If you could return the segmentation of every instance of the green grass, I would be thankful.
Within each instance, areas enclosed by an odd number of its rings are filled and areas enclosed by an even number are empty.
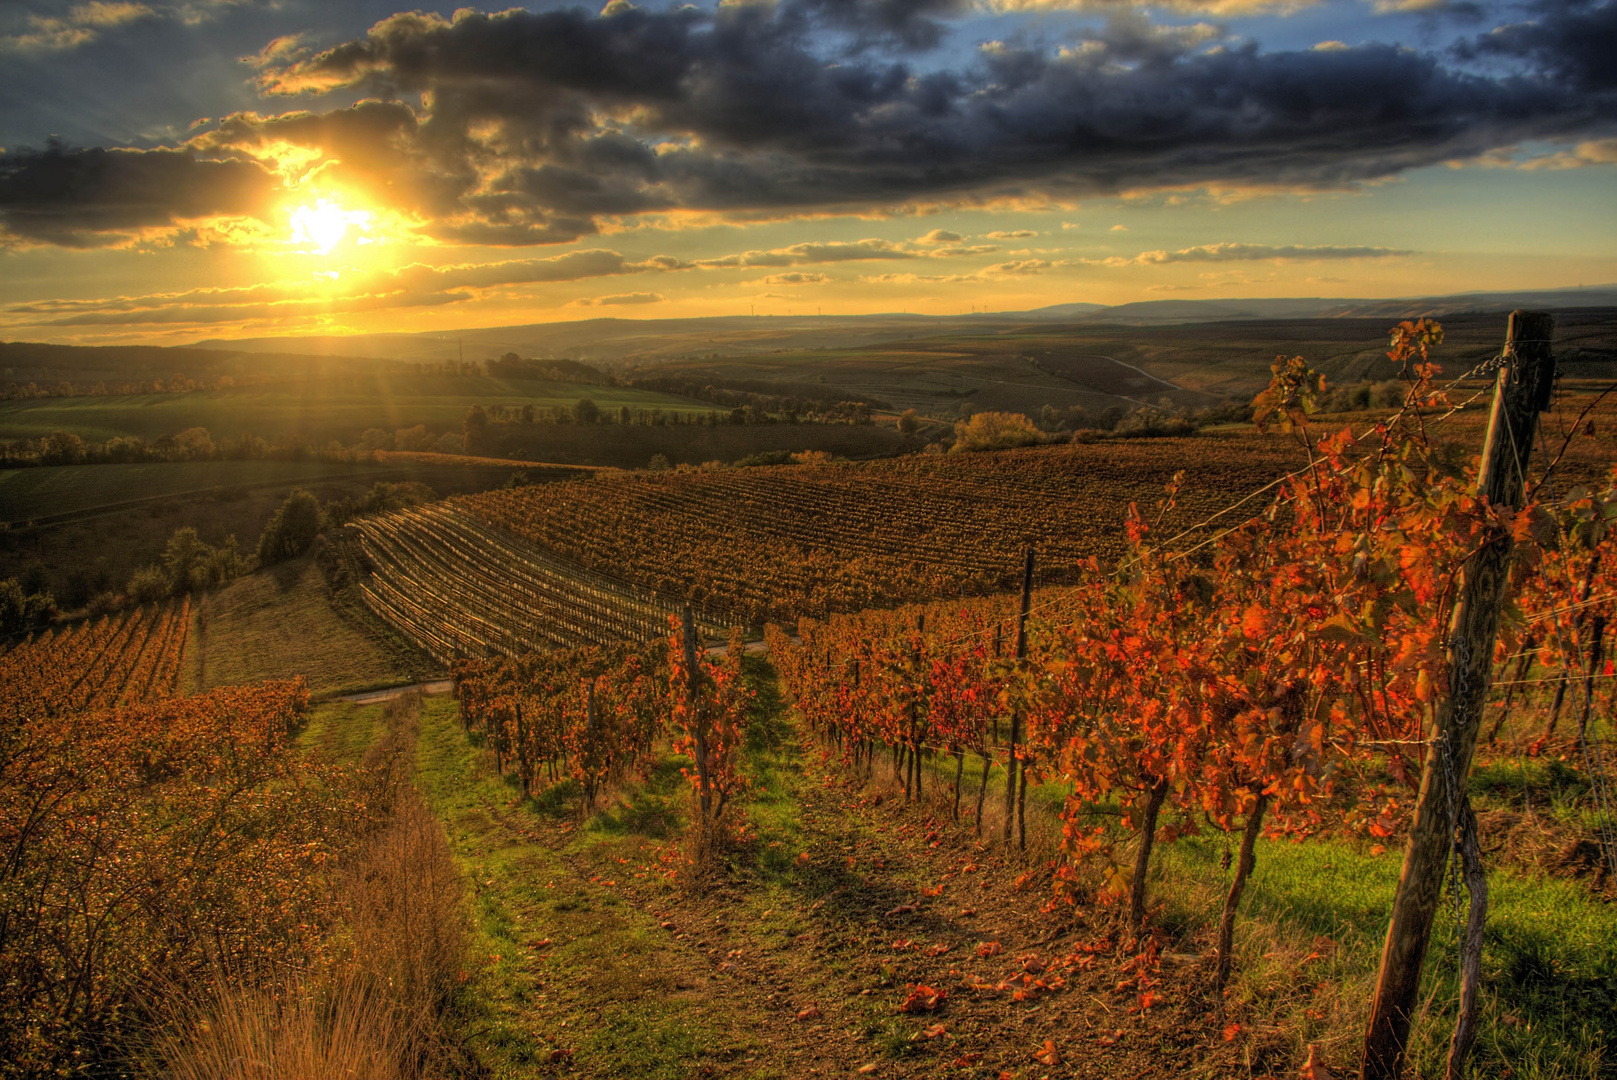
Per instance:
[[[139,499],[182,495],[218,489],[273,484],[315,483],[336,478],[390,474],[398,468],[379,465],[330,463],[314,461],[205,461],[197,462],[118,464],[86,466],[61,466],[0,470],[0,519],[13,522],[91,510],[106,505]]]
[[[1374,856],[1368,846],[1342,841],[1314,840],[1306,842],[1262,841],[1238,926],[1233,1015],[1254,1029],[1272,1025],[1286,1033],[1298,1057],[1308,1042],[1318,1043],[1331,1062],[1353,1059],[1362,1031],[1401,862],[1401,847]],[[1489,905],[1478,1043],[1473,1050],[1473,1074],[1547,1078],[1611,1076],[1615,1066],[1606,1045],[1617,1028],[1617,914],[1576,882],[1497,871],[1489,875]],[[1162,905],[1161,922],[1195,942],[1210,935],[1230,874],[1219,867],[1226,842],[1222,836],[1202,835],[1159,847],[1153,866],[1152,901]],[[1445,893],[1425,968],[1411,1060],[1417,1076],[1440,1072],[1458,1003],[1456,910]]]
[[[193,684],[197,689],[303,676],[316,697],[409,683],[433,673],[433,665],[394,643],[380,626],[342,616],[331,605],[319,569],[306,557],[251,575],[205,597],[198,606],[187,656]]]
[[[418,783],[446,824],[454,852],[475,887],[477,940],[457,1018],[460,1032],[493,1078],[562,1072],[611,1077],[684,1077],[710,1067],[725,1075],[779,1075],[780,1050],[750,1010],[704,977],[696,951],[713,943],[699,927],[683,943],[657,924],[664,904],[682,910],[673,886],[651,882],[631,901],[607,879],[641,870],[656,846],[678,841],[689,794],[677,758],[664,755],[647,777],[608,794],[594,815],[578,816],[576,785],[565,784],[536,802],[494,772],[488,752],[459,728],[452,699],[427,699],[422,718]],[[744,673],[757,695],[744,756],[751,781],[739,808],[756,836],[734,851],[722,886],[723,922],[747,949],[789,973],[790,994],[825,1005],[843,996],[842,1020],[864,1036],[856,1058],[908,1059],[928,1051],[914,1041],[914,1024],[894,1018],[891,998],[908,976],[894,958],[867,948],[873,917],[937,876],[938,865],[924,856],[878,868],[862,855],[857,870],[845,858],[882,851],[882,832],[909,819],[839,809],[840,795],[815,794],[824,770],[815,751],[804,750],[766,659],[749,656]],[[1254,1075],[1288,1075],[1315,1043],[1334,1070],[1356,1059],[1400,854],[1341,839],[1262,843],[1242,910],[1228,1019],[1239,1025],[1233,1049]],[[1540,1079],[1613,1077],[1607,1044],[1617,1025],[1617,914],[1577,883],[1502,870],[1492,873],[1481,1016],[1472,1075]],[[1225,837],[1209,832],[1158,847],[1150,895],[1156,922],[1173,936],[1161,977],[1170,995],[1202,975],[1229,872],[1221,867]],[[1415,1028],[1411,1076],[1440,1074],[1456,1004],[1454,911],[1446,903],[1435,928]],[[303,738],[357,757],[375,734],[380,709],[329,705],[317,709]],[[1564,782],[1558,763],[1534,762],[1526,782],[1541,790]],[[929,799],[945,795],[953,762],[937,759],[927,781]],[[1055,788],[1029,791],[1030,818],[1045,816],[1061,795]],[[1484,769],[1475,785],[1492,797],[1511,780]],[[1202,956],[1194,967],[1176,967],[1188,952]],[[869,998],[850,994],[860,984],[878,989]],[[683,921],[704,909],[684,904]]]
[[[316,748],[333,759],[349,762],[358,762],[386,730],[383,704],[363,705],[341,701],[330,701],[315,705],[297,741],[305,747]]]
[[[676,1078],[698,1075],[704,1064],[744,1057],[752,1050],[752,1033],[722,1002],[687,992],[655,915],[627,902],[581,866],[610,861],[617,850],[635,855],[635,839],[621,818],[601,814],[560,849],[542,841],[540,830],[550,831],[571,811],[567,803],[544,807],[524,798],[514,783],[494,773],[485,752],[461,731],[450,698],[427,699],[421,719],[418,785],[445,823],[453,852],[474,883],[475,958],[457,1010],[459,1032],[492,1078],[550,1075],[563,1066],[594,1076]],[[677,791],[678,774],[665,771],[653,778],[641,803],[646,806]],[[551,1061],[559,1053],[569,1067]]]
[[[423,424],[435,432],[458,431],[471,404],[549,407],[570,406],[587,396],[605,411],[621,407],[707,412],[709,405],[655,392],[613,387],[490,378],[420,376],[319,381],[283,386],[130,396],[47,398],[0,402],[0,440],[36,437],[63,429],[95,442],[125,435],[149,439],[195,427],[206,428],[216,440],[250,433],[272,441],[296,435],[320,446],[334,438],[351,444],[368,427],[391,431]]]

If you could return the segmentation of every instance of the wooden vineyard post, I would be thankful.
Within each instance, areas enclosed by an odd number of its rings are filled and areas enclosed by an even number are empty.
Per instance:
[[[598,745],[595,697],[595,679],[590,679],[586,684],[586,723],[584,747],[587,755],[583,763],[585,776],[585,799],[586,809],[592,809],[595,799],[597,778],[595,772],[600,751]]]
[[[1455,845],[1456,815],[1462,800],[1492,676],[1492,660],[1507,583],[1512,537],[1500,529],[1469,557],[1463,567],[1447,640],[1448,694],[1438,707],[1436,726],[1426,755],[1414,818],[1395,895],[1368,1026],[1360,1074],[1361,1080],[1394,1080],[1401,1075],[1425,955],[1449,857]],[[1555,321],[1546,313],[1516,311],[1510,316],[1504,363],[1500,367],[1478,481],[1478,493],[1493,506],[1520,509],[1524,503],[1527,466],[1540,412],[1549,406],[1555,365],[1549,348]]]
[[[682,632],[684,659],[688,675],[687,694],[688,717],[692,728],[696,751],[700,809],[702,816],[702,828],[706,830],[711,814],[711,791],[708,770],[705,725],[699,715],[700,703],[700,676],[695,622],[691,606],[687,602],[682,609]]]
[[[1018,747],[1021,731],[1019,710],[1013,708],[1010,719],[1005,810],[1005,844],[1010,845],[1014,829],[1025,838],[1025,830],[1016,829],[1019,815],[1018,785],[1021,763],[1018,757]],[[1030,610],[1034,563],[1034,548],[1030,545],[1026,551],[1023,580],[1015,646],[1015,657],[1019,668],[1027,653],[1026,626]]]

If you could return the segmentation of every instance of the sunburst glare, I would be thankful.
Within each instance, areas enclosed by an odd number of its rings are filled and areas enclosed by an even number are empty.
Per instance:
[[[369,230],[373,215],[368,211],[346,210],[335,201],[321,198],[312,206],[301,206],[291,212],[290,219],[292,243],[309,248],[321,255],[329,254],[348,234],[351,226],[363,233]],[[362,235],[358,242],[366,242]]]

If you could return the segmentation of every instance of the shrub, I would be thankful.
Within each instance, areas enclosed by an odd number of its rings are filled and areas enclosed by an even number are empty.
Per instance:
[[[128,596],[134,603],[141,604],[156,602],[168,596],[171,591],[169,579],[159,566],[150,566],[137,571],[131,578],[126,591]]]
[[[1043,436],[1025,415],[999,412],[981,412],[955,424],[956,441],[953,450],[960,451],[1004,449],[1037,444],[1043,442]]]
[[[258,547],[258,555],[261,564],[265,566],[304,554],[311,546],[323,526],[323,515],[317,498],[310,492],[300,489],[292,492],[278,509],[262,534]]]
[[[42,592],[28,593],[15,578],[0,580],[0,635],[10,635],[38,628],[48,623],[55,610],[54,598],[49,594]]]

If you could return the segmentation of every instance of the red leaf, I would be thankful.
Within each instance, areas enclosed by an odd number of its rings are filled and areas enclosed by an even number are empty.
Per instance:
[[[908,995],[899,1007],[899,1012],[908,1013],[931,1012],[941,1007],[947,998],[947,992],[922,984],[907,984]]]
[[[1334,1080],[1334,1074],[1318,1061],[1318,1053],[1316,1045],[1310,1044],[1308,1058],[1299,1072],[1299,1080]]]

